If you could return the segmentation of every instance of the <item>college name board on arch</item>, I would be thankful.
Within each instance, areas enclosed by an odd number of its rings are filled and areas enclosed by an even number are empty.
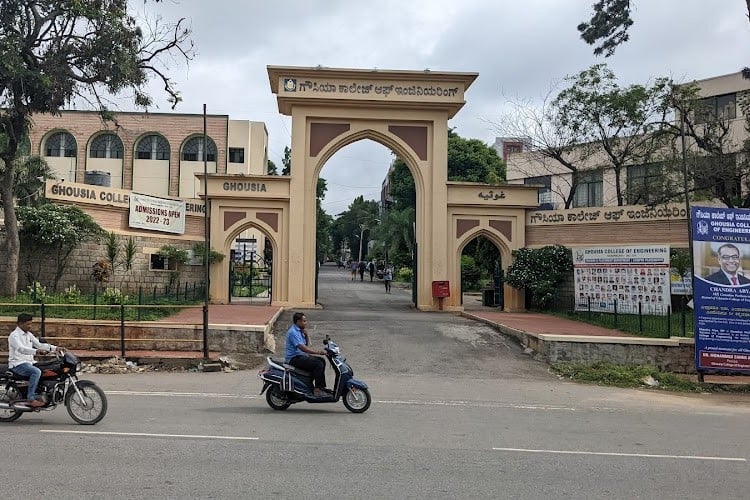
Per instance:
[[[575,310],[582,311],[614,312],[630,314],[666,314],[670,301],[670,281],[669,246],[663,245],[648,246],[582,247],[573,249],[575,299]]]
[[[177,234],[184,234],[185,230],[186,210],[186,201],[168,199],[132,193],[129,200],[130,204],[129,215],[129,227]]]

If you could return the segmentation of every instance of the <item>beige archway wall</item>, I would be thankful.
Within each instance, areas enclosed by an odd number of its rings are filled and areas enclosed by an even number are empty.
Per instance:
[[[478,236],[485,236],[497,246],[501,254],[503,268],[506,272],[513,260],[512,252],[526,246],[525,235],[526,209],[536,207],[538,203],[537,188],[520,185],[493,186],[475,183],[448,182],[448,207],[449,231],[447,243],[451,253],[451,300],[445,300],[444,304],[448,310],[461,310],[460,294],[461,254],[466,244]],[[524,309],[524,297],[521,292],[506,285],[504,289],[505,303],[503,308],[507,311],[519,311]]]
[[[432,297],[431,281],[448,279],[449,255],[445,242],[447,237],[447,121],[464,105],[464,93],[478,75],[474,73],[457,73],[285,67],[268,67],[271,89],[277,96],[280,112],[292,116],[290,207],[291,222],[302,221],[302,230],[290,232],[290,272],[298,277],[302,286],[290,291],[289,302],[301,307],[315,307],[315,187],[319,173],[326,161],[337,151],[351,142],[367,138],[381,143],[392,149],[409,165],[417,186],[417,230],[418,260],[417,307],[424,310],[436,309],[438,301]]]
[[[234,238],[248,227],[257,227],[270,241],[274,251],[272,281],[272,305],[287,306],[290,286],[290,276],[288,260],[284,257],[289,253],[288,245],[290,240],[289,189],[290,181],[289,177],[260,175],[232,175],[210,174],[208,181],[208,195],[210,210],[210,231],[211,247],[229,257]],[[210,294],[212,303],[229,303],[229,259],[225,258],[219,263],[212,265],[210,271]],[[201,194],[204,190],[202,175],[197,177],[201,182]]]

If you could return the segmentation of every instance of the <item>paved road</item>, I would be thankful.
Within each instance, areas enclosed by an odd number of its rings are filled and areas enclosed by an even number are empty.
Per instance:
[[[750,399],[743,395],[679,395],[581,385],[556,379],[544,364],[528,358],[517,345],[484,326],[451,314],[423,313],[409,309],[409,291],[398,290],[387,296],[379,283],[351,282],[347,272],[323,267],[320,288],[324,309],[308,311],[314,343],[328,334],[339,343],[358,376],[370,384],[375,402],[364,415],[349,414],[342,405],[297,405],[284,412],[273,412],[257,394],[260,386],[253,372],[164,374],[94,375],[110,396],[108,418],[95,427],[76,426],[61,409],[0,426],[4,444],[2,468],[7,480],[26,486],[28,472],[42,464],[39,484],[59,485],[60,491],[42,490],[42,497],[75,498],[294,498],[741,498],[747,496],[750,450]],[[287,324],[289,312],[280,321]]]

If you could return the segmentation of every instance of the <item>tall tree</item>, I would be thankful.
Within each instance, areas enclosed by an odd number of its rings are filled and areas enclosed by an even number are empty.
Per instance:
[[[0,3],[0,195],[5,213],[7,271],[0,279],[0,294],[15,296],[17,289],[19,250],[19,229],[14,203],[13,185],[19,144],[27,134],[33,115],[39,113],[56,113],[75,98],[80,97],[94,102],[106,112],[105,97],[131,90],[135,105],[146,109],[152,102],[146,90],[150,78],[159,79],[174,106],[181,100],[172,80],[165,73],[164,58],[178,54],[187,60],[191,58],[192,44],[189,40],[190,32],[183,18],[172,24],[163,25],[158,21],[145,30],[129,12],[128,0],[95,0],[62,2],[58,0],[6,0]]]
[[[668,78],[657,78],[652,85],[632,85],[620,87],[613,72],[604,64],[599,64],[566,79],[571,85],[559,94],[553,103],[560,118],[560,124],[567,129],[583,132],[581,138],[586,143],[595,145],[605,156],[608,166],[614,171],[617,206],[626,205],[624,172],[627,166],[651,163],[666,144],[662,136],[656,133],[670,114],[669,99],[672,86]]]
[[[273,161],[269,159],[267,163],[267,172],[265,172],[269,175],[278,175],[278,171],[276,166],[274,162]]]

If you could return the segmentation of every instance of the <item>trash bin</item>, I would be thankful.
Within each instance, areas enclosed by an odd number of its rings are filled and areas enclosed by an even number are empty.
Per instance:
[[[494,306],[494,297],[495,293],[494,289],[486,289],[484,290],[483,291],[483,296],[482,305],[485,306]]]

